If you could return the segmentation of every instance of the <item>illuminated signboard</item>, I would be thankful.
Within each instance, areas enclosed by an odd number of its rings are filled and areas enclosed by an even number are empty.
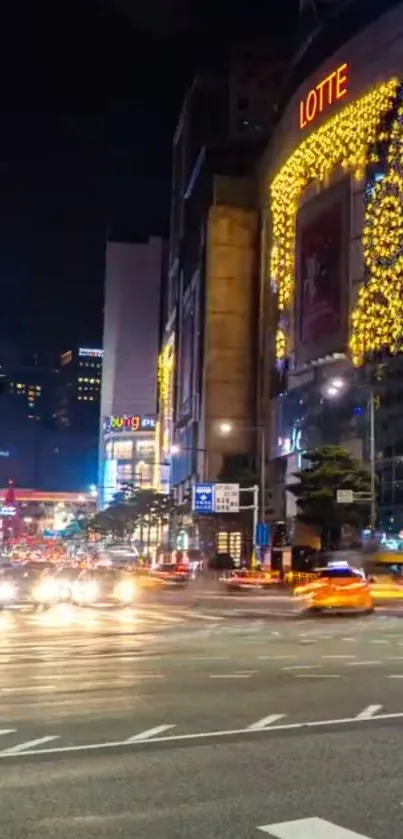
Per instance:
[[[125,431],[129,432],[148,431],[154,431],[156,426],[156,418],[152,416],[135,416],[124,415],[120,416],[114,416],[106,417],[104,421],[104,430],[106,433],[113,432],[121,432]]]
[[[312,123],[316,117],[325,111],[333,104],[346,96],[348,90],[349,70],[348,66],[345,62],[318,83],[315,87],[310,90],[305,98],[300,101],[299,112],[299,124],[301,129]]]
[[[78,353],[80,357],[103,358],[103,353],[104,353],[103,349],[91,348],[79,348]]]

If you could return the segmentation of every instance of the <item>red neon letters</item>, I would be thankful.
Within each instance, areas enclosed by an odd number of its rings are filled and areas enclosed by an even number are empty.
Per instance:
[[[335,102],[341,99],[347,94],[348,82],[348,65],[345,63],[336,69],[324,79],[316,85],[316,87],[310,90],[305,99],[300,101],[299,116],[299,121],[301,130],[314,121],[316,117],[324,111]]]

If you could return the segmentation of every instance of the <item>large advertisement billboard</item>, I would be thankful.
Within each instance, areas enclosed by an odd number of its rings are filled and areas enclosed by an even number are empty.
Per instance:
[[[295,316],[295,359],[297,367],[331,353],[344,350],[347,338],[348,316],[349,217],[350,191],[348,178],[328,190],[302,207],[298,215],[297,226],[296,278],[297,296]]]

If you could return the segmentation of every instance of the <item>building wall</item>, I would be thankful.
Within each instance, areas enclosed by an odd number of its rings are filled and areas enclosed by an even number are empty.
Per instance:
[[[250,451],[251,435],[245,428],[254,425],[255,407],[255,373],[254,369],[255,351],[256,285],[257,275],[256,250],[258,224],[256,212],[216,205],[210,208],[208,220],[207,245],[203,383],[201,410],[204,434],[204,446],[207,451],[207,473],[204,478],[215,479],[222,465],[223,457],[226,453],[241,453]],[[234,427],[226,440],[220,434],[219,426],[221,421],[229,421]]]
[[[148,242],[139,244],[107,243],[104,319],[104,355],[101,400],[101,417],[126,414],[155,415],[156,411],[158,339],[159,335],[159,310],[161,279],[163,267],[163,240],[151,237]]]
[[[160,322],[161,287],[165,252],[163,240],[158,238],[150,238],[149,242],[132,244],[120,243],[108,243],[106,250],[106,268],[103,347],[104,351],[101,396],[101,413],[99,453],[99,475],[98,480],[100,505],[107,503],[122,483],[149,485],[149,464],[154,462],[154,451],[140,450],[138,439],[154,441],[155,418],[157,406],[157,374]],[[105,422],[108,417],[125,417],[149,417],[148,432],[130,431],[111,433]],[[116,438],[118,449],[122,447],[118,441],[127,440],[129,453],[123,457],[114,455],[114,442]]]

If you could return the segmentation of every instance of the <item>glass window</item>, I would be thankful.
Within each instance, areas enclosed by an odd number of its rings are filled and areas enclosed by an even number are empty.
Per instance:
[[[122,440],[116,441],[115,439],[114,446],[114,458],[118,460],[131,460],[133,453],[133,440]]]
[[[127,463],[125,464],[118,464],[117,471],[117,475],[118,481],[129,481],[133,478],[132,467],[132,463]]]
[[[112,441],[108,441],[106,444],[105,449],[105,456],[108,460],[112,459]],[[81,399],[81,397],[78,398]]]
[[[152,485],[153,468],[152,465],[143,461],[139,461],[136,465],[135,470],[135,480],[136,486],[143,489],[148,488]]]

